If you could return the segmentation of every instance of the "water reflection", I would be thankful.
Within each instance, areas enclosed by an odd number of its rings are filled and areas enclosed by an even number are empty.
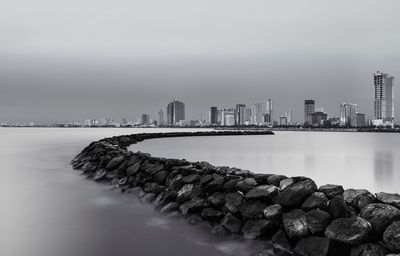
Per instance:
[[[392,187],[394,183],[394,160],[393,153],[389,151],[376,151],[374,157],[374,171],[375,183],[376,181],[378,187],[383,188],[386,186]]]

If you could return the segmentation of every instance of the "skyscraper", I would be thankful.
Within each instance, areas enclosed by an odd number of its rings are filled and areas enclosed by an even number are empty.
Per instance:
[[[185,120],[185,104],[175,99],[167,105],[167,123],[170,125],[175,125],[181,121],[181,120]]]
[[[375,97],[374,102],[374,121],[373,121],[375,125],[387,125],[394,126],[394,94],[393,90],[394,82],[393,84],[394,77],[384,73],[378,72],[374,76]]]
[[[315,112],[315,101],[313,100],[305,100],[304,113],[304,124],[311,124],[312,122],[311,118],[311,114]]]
[[[221,125],[226,126],[234,126],[235,124],[235,112],[237,112],[233,109],[222,109],[221,112]]]
[[[357,104],[343,103],[340,106],[340,124],[343,126],[351,125],[351,120],[353,116],[357,113]]]
[[[210,110],[210,124],[213,125],[217,125],[218,123],[218,108],[216,107],[211,107]]]
[[[158,125],[163,125],[164,123],[164,113],[162,109],[161,108],[158,112]]]
[[[262,119],[263,112],[262,107],[262,103],[260,102],[254,102],[252,106],[252,118],[251,123],[256,124],[256,125],[261,124],[263,120]]]
[[[244,125],[245,123],[245,111],[246,107],[245,104],[237,104],[236,107],[236,116],[235,120],[236,125]]]
[[[144,125],[146,125],[150,123],[150,115],[146,114],[142,114],[141,120],[141,124]]]
[[[287,125],[291,125],[293,121],[292,119],[293,115],[293,110],[291,109],[286,109],[285,112],[285,116],[287,120]]]
[[[266,114],[268,114],[269,124],[271,125],[273,121],[273,104],[272,99],[268,99],[266,105]]]

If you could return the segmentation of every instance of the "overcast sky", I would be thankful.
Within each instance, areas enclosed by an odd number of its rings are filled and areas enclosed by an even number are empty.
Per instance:
[[[400,0],[334,0],[278,0],[274,1],[264,0],[239,1],[233,0],[107,0],[0,0],[0,120],[13,120],[20,121],[37,120],[42,122],[76,120],[104,117],[136,119],[142,113],[148,113],[155,117],[160,108],[165,109],[171,98],[177,98],[186,103],[187,117],[196,119],[200,113],[207,113],[209,106],[229,107],[239,103],[265,102],[269,98],[273,98],[276,116],[283,114],[285,108],[293,108],[295,120],[302,121],[304,99],[312,98],[331,116],[338,116],[340,102],[358,103],[360,112],[372,115],[373,105],[373,73],[379,70],[400,78]],[[400,103],[395,106],[396,117],[400,119]],[[400,90],[395,88],[396,100],[400,98]]]

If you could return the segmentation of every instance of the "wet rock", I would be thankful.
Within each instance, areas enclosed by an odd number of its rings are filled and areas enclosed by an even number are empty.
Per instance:
[[[248,200],[254,199],[267,200],[269,201],[273,199],[278,193],[279,188],[273,185],[262,185],[253,188],[248,192],[245,194],[245,198]]]
[[[118,156],[113,158],[108,162],[108,163],[106,167],[106,169],[110,171],[118,167],[124,160],[124,156]]]
[[[327,210],[333,219],[343,218],[350,217],[350,213],[346,204],[343,197],[339,195],[337,196],[336,196],[328,202],[328,205]]]
[[[187,201],[190,199],[190,195],[193,189],[194,185],[192,184],[186,184],[178,191],[177,198],[177,202],[180,203]]]
[[[168,177],[167,180],[167,186],[168,186],[170,190],[180,190],[181,186],[182,188],[183,182],[182,180],[183,176],[179,174],[175,175],[168,183]],[[171,177],[171,174],[170,175]]]
[[[207,175],[203,176],[200,180],[199,184],[203,186],[205,186],[210,182],[214,179],[213,178],[212,175]]]
[[[326,184],[328,185],[321,186],[319,189],[319,191],[323,193],[330,199],[331,199],[338,195],[342,195],[344,191],[343,187],[340,185]]]
[[[144,203],[151,203],[155,200],[156,196],[156,194],[152,193],[144,193],[146,194],[142,194],[140,197],[140,200]]]
[[[247,193],[248,192],[258,184],[254,178],[247,178],[243,180],[238,182],[237,185],[237,189],[243,192],[243,193]]]
[[[214,179],[214,180],[209,183],[208,184],[205,189],[208,193],[215,193],[213,192],[223,191],[224,185],[224,178],[221,176],[219,176]]]
[[[106,170],[102,169],[101,169],[97,171],[96,172],[93,178],[96,181],[100,181],[105,179],[107,174]]]
[[[351,251],[351,256],[385,256],[387,252],[386,248],[379,244],[371,243],[366,243],[368,244],[363,244],[352,248]]]
[[[190,225],[197,225],[203,222],[201,217],[197,215],[191,215],[187,217],[187,220]]]
[[[156,164],[147,164],[143,166],[144,172],[146,172],[148,174],[152,175],[160,171],[165,169],[163,164],[159,163],[154,163]]]
[[[267,204],[259,200],[250,200],[241,205],[239,209],[241,216],[246,219],[255,219],[262,218],[263,216],[263,211]]]
[[[268,185],[268,178],[272,175],[268,174],[254,174],[254,178],[256,181],[258,185]]]
[[[243,202],[243,196],[239,192],[235,192],[233,193],[227,194],[225,198],[225,206],[231,213],[235,213],[239,211],[238,210],[240,206]]]
[[[227,213],[223,219],[222,218],[221,224],[225,229],[232,233],[237,233],[240,231],[243,224],[243,223],[240,219],[229,213],[228,214]]]
[[[265,219],[272,221],[280,221],[282,216],[283,212],[282,206],[278,204],[274,204],[274,205],[267,206],[263,211],[263,212]]]
[[[348,189],[344,191],[343,195],[345,202],[351,205],[356,208],[356,209],[361,210],[366,206],[370,204],[375,202],[375,196],[367,190],[363,189]]]
[[[400,252],[400,221],[393,222],[393,223],[387,227],[383,234],[383,240],[385,244],[391,251],[396,252]]]
[[[198,174],[191,174],[189,175],[188,175],[182,178],[183,183],[187,184],[191,183],[195,183],[195,182],[199,181],[200,177]]]
[[[286,234],[283,230],[280,230],[274,234],[271,238],[271,240],[273,243],[273,250],[274,256],[290,256],[294,255],[292,247]]]
[[[183,216],[185,216],[189,214],[190,213],[196,212],[208,207],[209,207],[209,203],[208,200],[202,198],[196,197],[198,198],[194,198],[189,201],[187,201],[182,204],[181,204],[179,208]]]
[[[139,170],[141,165],[140,162],[137,162],[127,168],[125,171],[128,176],[131,176],[136,174]]]
[[[158,195],[160,193],[165,190],[164,186],[159,185],[158,183],[152,182],[150,183],[146,183],[143,187],[143,191],[147,193],[153,193]]]
[[[271,175],[268,179],[268,184],[273,185],[278,187],[280,186],[280,182],[288,177],[284,175]]]
[[[295,248],[296,253],[297,253],[302,256],[324,256],[329,255],[329,252],[330,242],[328,238],[322,237],[310,236],[312,237],[308,237],[300,239],[297,244]]]
[[[309,231],[307,226],[306,213],[300,209],[296,209],[284,214],[283,213],[282,223],[283,221],[283,226],[289,238],[293,239],[297,239],[308,236],[309,235]]]
[[[253,219],[255,220],[250,220],[246,221],[241,230],[243,234],[243,237],[247,239],[255,239],[261,236],[270,228],[271,222],[264,219]]]
[[[162,170],[154,174],[154,178],[158,183],[163,184],[164,184],[169,174],[169,172],[165,170]]]
[[[316,184],[311,180],[306,180],[294,184],[286,188],[286,189],[282,191],[274,198],[274,202],[280,204],[285,207],[291,207],[302,204],[304,200],[317,190]]]
[[[198,185],[195,185],[190,193],[190,199],[192,199],[196,197],[200,197],[205,198],[205,192],[202,186]]]
[[[325,231],[325,236],[332,240],[346,244],[353,245],[359,245],[363,243],[368,237],[372,229],[371,224],[363,218],[354,216],[349,218],[342,218],[332,221]]]
[[[227,230],[221,225],[215,225],[217,226],[213,226],[211,230],[211,233],[218,236],[223,236],[227,234]]]
[[[286,178],[282,180],[281,180],[279,184],[279,188],[281,191],[285,189],[291,185],[295,183],[294,182],[292,178]]]
[[[391,205],[399,209],[400,209],[400,195],[396,193],[391,193],[379,192],[381,193],[377,193],[376,196],[378,202]]]
[[[301,207],[304,211],[309,211],[315,209],[321,209],[323,210],[327,208],[328,199],[327,198],[325,194],[321,192],[315,192],[304,201]]]
[[[230,192],[234,192],[237,191],[237,184],[239,183],[240,179],[234,179],[236,180],[231,180],[227,181],[224,185],[224,191],[230,193]]]
[[[375,232],[378,234],[382,234],[384,232],[388,225],[395,221],[400,219],[400,210],[390,205],[377,203],[375,203],[367,206],[362,210],[360,216],[370,222],[373,230]]]
[[[216,207],[220,207],[224,205],[225,203],[225,194],[221,192],[216,192],[212,194],[208,199],[212,205]]]
[[[179,203],[175,202],[171,202],[167,204],[160,209],[160,212],[163,213],[170,213],[174,211],[178,210],[178,209],[180,205]]]
[[[322,210],[316,209],[317,210],[313,210],[306,213],[306,221],[309,232],[313,235],[323,234],[327,227],[331,219],[330,214]]]
[[[219,221],[223,218],[225,214],[220,211],[213,208],[204,208],[201,213],[200,215],[203,220],[212,221]]]
[[[156,209],[160,209],[166,205],[167,204],[173,201],[176,201],[177,195],[178,193],[175,191],[169,191],[165,190],[157,196],[154,202],[155,208]]]

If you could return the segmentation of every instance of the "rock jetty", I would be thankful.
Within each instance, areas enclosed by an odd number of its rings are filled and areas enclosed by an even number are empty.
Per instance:
[[[92,143],[71,161],[73,166],[89,178],[99,182],[112,184],[119,187],[124,192],[134,192],[142,201],[153,205],[156,210],[169,215],[185,218],[191,223],[205,223],[214,234],[261,240],[272,245],[274,255],[283,256],[289,255],[316,256],[334,255],[343,256],[388,256],[400,255],[400,194],[381,193],[373,194],[363,189],[350,189],[344,190],[342,186],[330,184],[318,187],[312,179],[305,177],[289,177],[273,174],[257,174],[242,169],[226,167],[216,167],[206,162],[191,162],[184,160],[155,157],[145,153],[128,151],[127,146],[148,139],[170,137],[205,136],[260,135],[274,134],[269,131],[213,131],[211,132],[186,132],[135,134],[106,138]]]

